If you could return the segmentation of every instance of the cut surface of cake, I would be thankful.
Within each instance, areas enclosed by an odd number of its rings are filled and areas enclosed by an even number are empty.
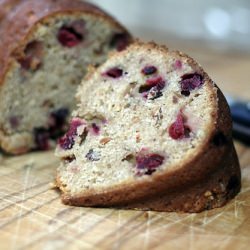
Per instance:
[[[74,112],[68,132],[59,140],[56,154],[62,161],[57,173],[57,185],[62,191],[62,199],[65,204],[81,206],[114,207],[146,209],[160,211],[173,211],[196,212],[222,206],[239,192],[241,184],[239,164],[232,140],[231,133],[232,127],[230,114],[228,106],[222,93],[200,66],[191,58],[181,52],[171,51],[164,47],[151,43],[136,42],[120,53],[114,54],[102,65],[97,69],[90,70],[79,88],[77,93],[78,107]]]
[[[3,12],[0,27],[0,115],[0,147],[7,152],[17,154],[26,152],[31,149],[47,150],[53,146],[53,140],[65,131],[69,114],[75,106],[75,91],[86,71],[89,64],[97,66],[104,61],[110,51],[121,51],[130,43],[131,37],[125,28],[103,11],[91,4],[78,0],[42,0],[31,0],[21,1],[13,0],[9,2],[3,0],[1,6]]]

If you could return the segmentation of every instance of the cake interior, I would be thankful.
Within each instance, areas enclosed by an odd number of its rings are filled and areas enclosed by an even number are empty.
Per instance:
[[[106,58],[109,51],[115,49],[119,49],[122,45],[122,39],[126,39],[125,35],[118,27],[103,19],[90,14],[60,14],[54,15],[45,19],[34,27],[30,37],[22,52],[15,55],[15,60],[11,69],[6,75],[0,91],[0,127],[5,136],[11,137],[16,135],[25,137],[26,142],[30,141],[32,147],[37,147],[45,150],[48,146],[47,137],[51,138],[56,137],[65,129],[64,123],[66,122],[67,118],[75,104],[74,99],[76,88],[85,74],[89,64],[96,66],[103,62]]]
[[[117,56],[113,57],[95,71],[90,73],[79,88],[77,96],[79,103],[68,132],[59,142],[56,153],[62,160],[58,173],[59,180],[67,192],[74,194],[87,192],[93,189],[101,192],[107,188],[114,188],[120,185],[149,178],[164,171],[171,171],[195,156],[198,148],[204,143],[209,135],[213,121],[212,115],[216,101],[215,88],[209,84],[198,66],[194,66],[187,57],[181,55],[176,52],[163,53],[160,49],[140,46],[132,46],[126,51]]]

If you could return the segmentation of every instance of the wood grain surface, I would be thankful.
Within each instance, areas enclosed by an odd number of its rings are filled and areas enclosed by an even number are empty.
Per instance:
[[[233,249],[242,250],[249,249],[250,241],[250,149],[236,142],[237,149],[242,169],[242,189],[239,195],[222,208],[195,214],[148,212],[107,209],[79,208],[62,205],[58,193],[49,187],[53,179],[58,162],[52,152],[38,152],[16,157],[0,156],[0,250],[11,249],[115,249],[193,249],[202,250],[211,249],[222,250]],[[222,89],[222,90],[238,96],[250,99],[249,75],[250,63],[250,56],[230,53],[224,54],[201,50],[179,47],[198,60]]]

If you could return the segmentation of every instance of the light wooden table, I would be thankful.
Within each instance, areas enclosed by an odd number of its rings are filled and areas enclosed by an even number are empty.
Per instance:
[[[236,143],[237,150],[242,168],[242,180],[243,186],[240,194],[223,208],[211,210],[198,214],[167,213],[83,208],[70,207],[62,205],[57,192],[49,188],[49,184],[53,179],[58,162],[53,155],[53,152],[35,153],[17,157],[2,157],[0,163],[0,249],[43,249],[47,250],[52,249],[151,249],[204,249],[231,249],[244,250],[249,248],[250,242],[250,148],[245,147],[239,143]],[[224,91],[250,99],[249,75],[250,69],[250,56],[235,54],[217,54],[206,50],[192,49],[183,47],[184,51],[188,52],[200,62],[211,76]]]

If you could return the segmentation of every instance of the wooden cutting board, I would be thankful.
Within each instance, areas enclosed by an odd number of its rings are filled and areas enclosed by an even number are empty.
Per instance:
[[[80,208],[62,205],[59,197],[59,193],[54,190],[50,189],[50,184],[53,180],[58,161],[53,155],[53,152],[37,153],[31,153],[27,155],[15,157],[1,157],[0,162],[0,249],[102,249],[204,249],[249,249],[250,241],[250,149],[236,143],[237,151],[240,159],[242,170],[242,180],[243,186],[240,194],[224,207],[196,214],[133,211],[106,209]]]

